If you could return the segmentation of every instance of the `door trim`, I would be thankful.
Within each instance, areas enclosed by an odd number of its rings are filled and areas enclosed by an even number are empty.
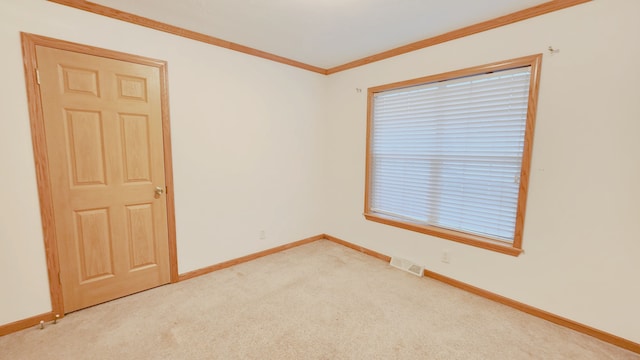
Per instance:
[[[58,253],[48,159],[46,149],[44,118],[36,70],[37,69],[36,46],[41,46],[102,57],[155,67],[159,68],[165,176],[168,237],[170,273],[170,283],[176,283],[178,279],[174,191],[169,112],[167,65],[165,61],[99,48],[33,34],[21,32],[21,37],[28,103],[38,191],[48,274],[52,309],[52,313],[64,316],[63,296],[59,276],[60,267]]]

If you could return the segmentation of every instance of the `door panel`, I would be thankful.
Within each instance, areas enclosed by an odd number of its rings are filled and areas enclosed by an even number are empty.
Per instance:
[[[151,181],[149,165],[151,163],[149,155],[149,120],[147,116],[128,114],[120,114],[121,124],[123,131],[124,166],[125,174],[124,176],[125,182]]]
[[[170,282],[166,199],[164,195],[156,196],[155,187],[165,188],[164,157],[159,68],[41,46],[36,46],[45,132],[60,269],[60,275],[65,311],[69,312]]]
[[[99,209],[80,211],[75,211],[76,219],[75,217],[76,231],[73,237],[77,240],[78,256],[80,262],[79,266],[80,284],[114,276],[113,265],[112,239],[109,227],[109,213],[108,208]]]
[[[129,268],[133,271],[151,266],[157,263],[156,254],[154,243],[153,212],[153,207],[150,202],[149,204],[144,204],[127,206],[128,238],[127,238],[130,249],[130,261]]]
[[[68,130],[68,144],[69,156],[68,160],[72,178],[71,182],[72,186],[101,184],[105,185],[105,159],[103,151],[104,147],[103,141],[104,137],[102,122],[102,117],[100,112],[65,109],[65,125]]]

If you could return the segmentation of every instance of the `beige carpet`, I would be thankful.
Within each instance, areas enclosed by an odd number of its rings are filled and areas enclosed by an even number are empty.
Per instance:
[[[419,278],[395,269],[381,261],[328,241],[322,240],[180,283],[162,287],[70,314],[55,325],[47,325],[45,330],[29,329],[0,338],[0,359],[9,359],[355,359],[640,359],[638,355],[430,279]]]

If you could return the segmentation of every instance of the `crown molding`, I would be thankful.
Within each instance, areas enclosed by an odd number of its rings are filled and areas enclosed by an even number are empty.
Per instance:
[[[232,42],[158,21],[91,2],[82,0],[47,0],[47,1],[67,6],[104,16],[160,31],[193,40],[273,61],[324,75],[329,75],[432,46],[521,21],[591,1],[593,0],[553,0],[525,9],[492,19],[415,42],[327,69],[308,64]]]

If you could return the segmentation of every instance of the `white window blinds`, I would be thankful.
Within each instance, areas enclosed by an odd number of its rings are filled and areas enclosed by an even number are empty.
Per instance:
[[[434,226],[474,234],[512,243],[514,238],[527,112],[531,66],[374,93],[369,153],[371,164],[369,198],[370,212],[402,221]]]

